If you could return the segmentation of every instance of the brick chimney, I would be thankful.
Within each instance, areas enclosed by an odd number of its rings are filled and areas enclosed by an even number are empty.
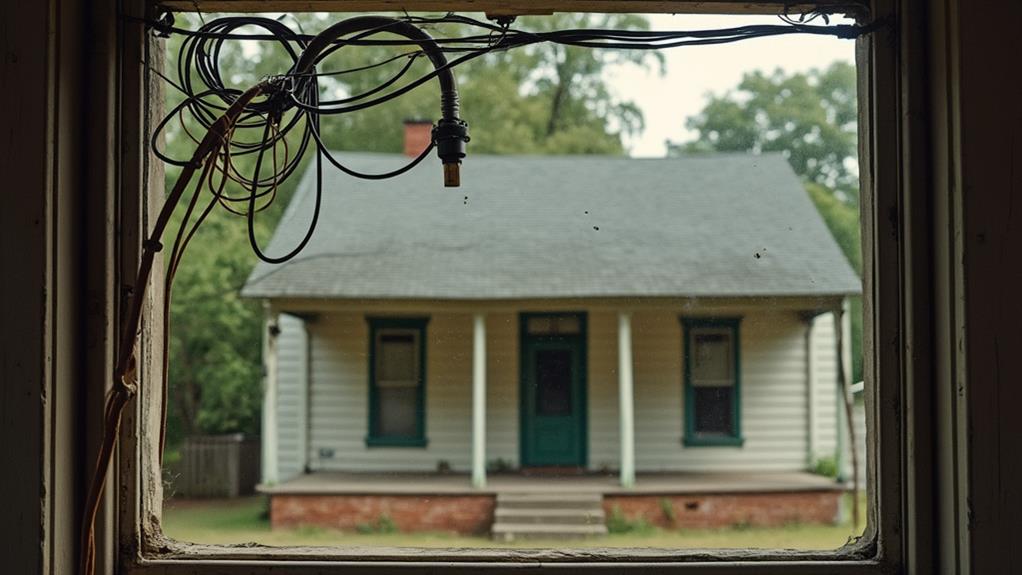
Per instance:
[[[404,122],[404,155],[411,157],[416,157],[424,151],[429,145],[431,141],[432,122],[425,120],[411,119]]]

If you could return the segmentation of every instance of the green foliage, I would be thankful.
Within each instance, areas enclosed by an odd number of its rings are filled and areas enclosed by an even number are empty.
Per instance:
[[[670,499],[663,497],[659,499],[659,506],[668,524],[673,525],[676,523],[677,518],[675,509]]]
[[[514,467],[511,461],[503,458],[497,458],[490,460],[487,464],[487,471],[497,473],[510,471],[514,469]]]
[[[836,62],[824,70],[788,74],[779,69],[768,75],[758,70],[745,74],[736,89],[720,95],[712,95],[702,112],[688,120],[687,126],[699,133],[696,141],[672,146],[673,152],[727,151],[782,152],[799,176],[857,199],[858,178],[853,166],[856,155],[857,121],[855,67],[848,63]]]
[[[187,435],[235,432],[258,434],[260,421],[262,313],[258,302],[242,299],[238,292],[256,261],[249,246],[245,222],[217,206],[191,243],[177,275],[171,309],[168,442],[172,447]],[[626,61],[645,66],[659,62],[659,57],[643,53],[543,45],[488,55],[456,69],[463,116],[471,125],[470,153],[623,154],[622,136],[642,129],[642,115],[632,103],[618,100],[602,79],[605,65]],[[398,152],[403,148],[403,118],[438,118],[439,100],[435,80],[387,104],[359,112],[325,118],[320,133],[331,150]],[[226,42],[220,56],[227,86],[245,88],[265,76],[288,70],[291,60],[274,42]],[[520,25],[537,29],[596,25],[645,30],[648,22],[639,16],[558,15],[553,17],[521,18]],[[403,62],[359,73],[321,78],[321,93],[332,98],[364,92],[390,77]],[[382,47],[341,48],[320,69],[346,69],[374,63],[408,48]],[[281,187],[273,207],[257,215],[256,235],[264,246],[290,198],[298,178],[294,176]],[[189,158],[195,144],[172,122],[165,147],[174,158]],[[320,14],[292,16],[307,33],[322,30],[336,18]],[[176,70],[180,35],[169,40],[167,70]],[[251,174],[254,158],[247,156],[234,158],[240,172]],[[169,246],[180,222],[182,209],[177,211],[163,243]],[[436,36],[463,33],[454,25],[437,25]],[[180,94],[167,86],[168,110],[182,100]],[[425,59],[418,59],[409,78],[430,69]],[[167,169],[167,189],[175,184],[177,169]],[[183,25],[195,28],[198,20],[185,14]],[[244,195],[244,191],[232,184],[226,190],[231,195]],[[202,133],[193,122],[188,130],[194,135]],[[210,196],[205,191],[199,209]]]
[[[656,527],[643,518],[630,519],[625,516],[618,506],[614,506],[606,520],[606,526],[609,534],[647,534],[657,531]]]
[[[827,456],[825,457],[821,457],[815,460],[812,465],[811,472],[823,476],[831,478],[837,478],[839,471],[837,458],[833,456]]]
[[[862,266],[862,258],[860,228],[860,220],[858,207],[843,201],[836,197],[832,191],[815,182],[806,182],[805,187],[814,204],[827,224],[833,236],[854,269],[861,274]]]
[[[398,532],[397,526],[389,515],[385,514],[381,514],[375,521],[368,523],[361,523],[357,524],[355,529],[358,534],[390,534]]]
[[[261,316],[258,303],[241,299],[238,290],[251,268],[254,259],[246,251],[230,248],[244,245],[246,233],[241,221],[232,221],[223,213],[214,212],[199,231],[177,274],[171,307],[170,368],[171,400],[181,434],[242,432],[255,435],[259,432],[261,364]]]

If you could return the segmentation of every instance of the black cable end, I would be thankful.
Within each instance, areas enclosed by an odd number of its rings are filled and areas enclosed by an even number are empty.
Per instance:
[[[444,177],[445,187],[458,187],[460,183],[460,168],[461,161],[466,155],[466,145],[470,138],[468,134],[468,125],[465,121],[456,118],[443,118],[433,127],[432,134],[433,143],[437,146],[437,154],[444,166]]]

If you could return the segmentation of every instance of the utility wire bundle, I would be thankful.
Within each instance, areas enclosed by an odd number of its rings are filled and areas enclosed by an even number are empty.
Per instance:
[[[187,246],[205,219],[218,204],[247,219],[249,241],[257,257],[269,263],[283,263],[296,256],[308,243],[316,228],[321,202],[324,161],[352,177],[381,180],[406,173],[436,149],[444,167],[445,186],[459,186],[459,167],[469,140],[467,124],[461,118],[453,68],[490,53],[546,43],[595,49],[652,50],[697,45],[719,44],[795,33],[853,38],[873,31],[878,25],[811,25],[820,13],[798,18],[782,16],[783,24],[743,26],[716,30],[664,31],[577,29],[537,32],[513,28],[511,18],[492,23],[454,14],[434,18],[361,16],[340,21],[315,36],[295,31],[278,20],[251,16],[216,18],[193,31],[175,27],[169,13],[158,21],[146,23],[159,35],[182,34],[185,38],[178,56],[177,82],[167,79],[185,98],[155,127],[151,143],[152,152],[164,162],[182,169],[144,245],[139,269],[121,326],[112,388],[105,406],[103,438],[86,502],[81,539],[80,575],[93,575],[95,563],[94,527],[124,408],[137,391],[137,345],[142,309],[157,253],[163,251],[162,239],[172,217],[197,174],[195,191],[188,197],[166,264],[163,330],[167,330],[172,282]],[[440,85],[440,119],[434,126],[429,147],[398,170],[379,174],[361,173],[343,164],[325,147],[321,134],[321,117],[357,112],[397,98],[436,78]],[[310,224],[301,240],[286,253],[274,256],[265,253],[256,240],[254,216],[273,203],[279,184],[292,177],[308,151],[313,150],[316,174],[315,199]],[[225,86],[219,60],[226,41],[255,40],[279,44],[291,59],[291,67],[243,91]],[[319,78],[354,73],[405,60],[390,78],[362,93],[331,100],[321,99]],[[369,65],[345,70],[319,70],[325,59],[343,47],[396,46],[405,51]],[[169,157],[158,145],[169,123],[178,118],[186,134],[197,144],[194,153],[187,159]],[[433,38],[422,29],[448,24],[477,31],[463,36]],[[164,349],[162,420],[159,444],[161,459],[165,437],[167,394],[167,353]],[[431,72],[406,79],[416,60],[425,57],[432,65]],[[242,174],[235,160],[252,154],[255,160],[252,174]],[[200,138],[189,132],[183,115],[189,114],[205,132]],[[246,191],[234,196],[225,191],[232,181]],[[262,32],[241,34],[238,29],[255,27]]]

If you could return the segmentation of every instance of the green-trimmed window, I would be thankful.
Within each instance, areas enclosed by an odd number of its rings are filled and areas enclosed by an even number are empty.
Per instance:
[[[689,446],[741,446],[743,442],[741,432],[740,387],[739,318],[682,318],[684,343],[683,348],[684,382],[684,445]]]
[[[428,318],[368,318],[370,330],[369,365],[369,432],[365,442],[370,446],[423,447],[427,444],[425,433],[425,332]]]

